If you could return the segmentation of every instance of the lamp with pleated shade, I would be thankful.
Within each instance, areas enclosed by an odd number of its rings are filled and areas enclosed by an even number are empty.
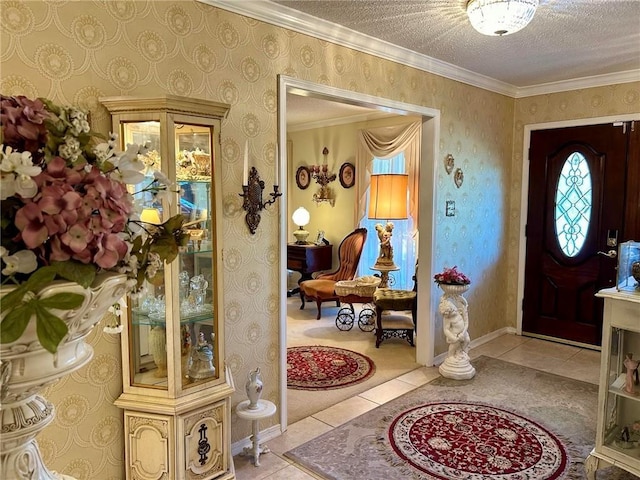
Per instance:
[[[384,225],[380,223],[375,225],[380,243],[380,252],[374,268],[380,267],[384,269],[397,268],[393,261],[393,249],[391,243],[392,232],[394,225],[390,220],[407,219],[408,174],[373,174],[371,178],[368,218],[387,221]]]

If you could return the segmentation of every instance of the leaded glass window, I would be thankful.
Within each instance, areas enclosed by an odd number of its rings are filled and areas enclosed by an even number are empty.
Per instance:
[[[558,182],[555,198],[555,220],[556,234],[560,248],[567,257],[574,257],[579,253],[585,242],[591,218],[592,206],[592,186],[591,173],[585,157],[580,152],[572,152],[567,158],[562,168]]]

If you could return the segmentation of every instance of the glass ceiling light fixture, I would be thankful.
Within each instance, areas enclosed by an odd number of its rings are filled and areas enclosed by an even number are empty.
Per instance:
[[[539,0],[470,0],[467,5],[467,14],[472,25],[477,31],[485,35],[494,36],[502,36],[514,33],[525,27],[532,19],[539,4]]]

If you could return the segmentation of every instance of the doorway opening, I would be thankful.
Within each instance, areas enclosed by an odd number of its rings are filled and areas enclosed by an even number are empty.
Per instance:
[[[418,310],[416,344],[416,362],[421,365],[433,366],[434,357],[434,327],[431,317],[436,308],[431,293],[430,271],[432,272],[435,205],[435,172],[438,155],[438,142],[440,123],[440,114],[438,110],[391,100],[327,86],[280,75],[278,85],[278,142],[280,154],[276,161],[280,162],[281,177],[291,170],[288,164],[287,147],[287,117],[288,113],[287,98],[291,95],[323,100],[404,116],[418,116],[422,122],[419,189],[419,207],[420,215],[418,225],[419,236],[418,243],[418,250],[420,258],[420,268],[418,272]],[[285,176],[279,179],[283,194],[282,202],[283,210],[280,219],[280,319],[279,342],[280,366],[280,422],[282,430],[286,430],[288,424],[287,415],[287,373],[286,362],[287,340],[287,294],[288,286],[287,263],[287,248],[289,219],[290,215],[288,205],[289,201],[288,182]]]

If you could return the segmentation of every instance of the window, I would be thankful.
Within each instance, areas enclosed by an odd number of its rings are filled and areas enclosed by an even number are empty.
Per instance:
[[[394,227],[391,242],[393,250],[394,263],[401,269],[394,272],[389,272],[390,287],[397,289],[405,289],[409,290],[413,288],[413,275],[415,270],[416,254],[416,242],[414,236],[414,220],[410,218],[405,220],[392,220]],[[379,255],[380,244],[375,228],[376,223],[387,223],[383,220],[370,219],[367,217],[369,197],[369,187],[366,194],[367,202],[364,216],[360,221],[360,226],[366,228],[368,232],[367,239],[360,259],[358,276],[374,275],[380,273],[371,269]],[[404,154],[401,153],[393,157],[385,159],[375,158],[373,160],[371,173],[375,174],[396,173],[406,173],[405,159]]]
[[[580,152],[573,152],[566,160],[561,171],[555,195],[555,224],[557,240],[563,253],[569,257],[575,257],[583,247],[590,224],[592,207],[592,188],[591,173],[585,157]]]

